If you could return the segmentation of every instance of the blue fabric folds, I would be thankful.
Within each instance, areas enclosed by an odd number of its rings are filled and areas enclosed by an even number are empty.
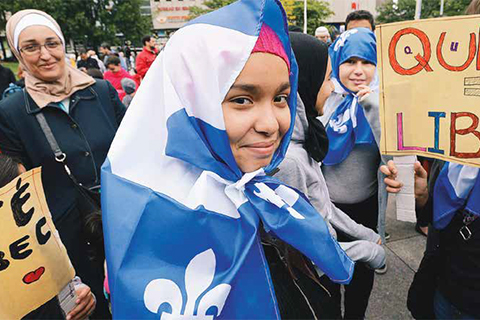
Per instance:
[[[326,165],[334,165],[340,163],[346,159],[356,144],[370,144],[375,143],[373,133],[364,114],[362,107],[358,105],[358,99],[355,94],[344,86],[340,80],[339,69],[341,64],[353,57],[360,58],[377,65],[376,44],[376,39],[374,34],[369,29],[363,28],[356,28],[345,32],[330,46],[329,53],[332,64],[332,75],[348,93],[341,103],[335,110],[327,124],[326,129],[329,140],[329,150],[326,157],[322,163]]]
[[[349,283],[354,264],[331,236],[322,217],[299,192],[282,184],[264,173],[275,169],[285,156],[295,121],[298,70],[289,42],[285,13],[278,0],[243,0],[192,21],[175,33],[148,72],[119,129],[102,170],[102,204],[108,273],[114,319],[280,319],[275,293],[259,236],[259,227],[263,227],[302,252],[333,280],[340,283]],[[290,60],[290,86],[289,106],[292,118],[291,125],[268,166],[251,173],[242,173],[233,157],[224,123],[221,102],[249,58],[263,24],[267,24],[279,37]]]
[[[437,230],[446,228],[458,210],[462,210],[480,216],[480,178],[479,169],[477,168],[446,162],[438,177],[434,187],[434,226]]]

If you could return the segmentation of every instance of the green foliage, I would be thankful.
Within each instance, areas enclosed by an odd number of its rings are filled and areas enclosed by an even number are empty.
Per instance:
[[[396,4],[393,0],[388,0],[378,7],[377,10],[379,14],[376,20],[380,23],[387,23],[400,21],[413,20],[415,16],[415,12],[416,0],[398,0]],[[471,1],[472,0],[445,0],[444,5],[444,16],[453,16],[465,14],[465,10]],[[440,0],[422,0],[422,7],[421,18],[431,18],[440,16]]]
[[[12,70],[17,79],[18,68],[19,64],[18,62],[2,62],[1,65],[8,68]]]
[[[312,0],[307,0],[307,30],[308,34],[314,35],[316,28],[324,24],[324,20],[334,13],[330,9],[328,3],[324,1]],[[299,1],[295,3],[293,10],[293,17],[289,22],[302,28],[304,24],[304,1]]]
[[[86,46],[97,46],[104,41],[114,44],[119,42],[115,35],[121,33],[128,39],[139,41],[141,37],[149,32],[151,28],[151,22],[147,17],[141,16],[140,11],[141,0],[36,0],[0,0],[0,30],[4,30],[6,22],[5,19],[7,11],[14,13],[20,10],[27,9],[36,9],[41,10],[51,15],[60,25],[67,41],[71,39],[77,42],[83,43]]]

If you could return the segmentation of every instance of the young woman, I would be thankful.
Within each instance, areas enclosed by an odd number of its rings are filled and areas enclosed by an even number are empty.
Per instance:
[[[386,200],[384,187],[379,200],[378,168],[381,162],[381,158],[378,147],[380,132],[380,126],[378,106],[378,93],[373,93],[369,86],[375,77],[376,67],[376,44],[375,35],[369,30],[365,28],[357,28],[348,31],[341,35],[329,49],[329,53],[332,60],[332,73],[340,87],[341,94],[335,93],[328,99],[334,101],[333,110],[328,110],[330,114],[325,123],[329,140],[329,149],[326,157],[323,162],[322,168],[331,198],[335,205],[358,223],[376,231],[380,208],[383,217],[387,201]],[[364,319],[374,279],[374,271],[362,263],[358,263],[355,268],[354,277],[350,285],[345,287],[345,319]],[[349,241],[348,237],[339,234],[338,241]]]
[[[320,284],[311,261],[334,281],[348,283],[353,264],[331,236],[320,214],[298,193],[270,176],[284,157],[293,130],[296,108],[297,66],[290,47],[285,14],[279,1],[243,0],[195,20],[175,33],[151,68],[136,96],[114,142],[102,175],[105,231],[108,270],[114,316],[122,318],[145,318],[199,315],[232,319],[331,318],[319,300],[329,297]],[[141,166],[132,167],[132,161],[137,161],[141,153]]]
[[[317,117],[323,114],[324,104],[333,90],[333,84],[331,78],[331,66],[328,56],[328,47],[314,37],[300,33],[290,33],[292,46],[299,68],[299,94],[295,126],[290,145],[284,160],[279,167],[280,171],[274,175],[283,182],[299,190],[305,194],[315,208],[324,215],[333,236],[337,238],[337,230],[343,237],[348,236],[352,241],[339,243],[352,260],[366,263],[372,268],[378,268],[383,266],[385,262],[385,252],[379,244],[381,243],[380,236],[371,229],[358,224],[342,211],[331,203],[327,186],[318,162],[322,161],[328,150],[328,138],[323,126]],[[327,286],[334,299],[329,303],[334,310],[334,318],[341,318],[341,310],[340,306],[341,298],[339,286],[322,279],[323,283]]]
[[[90,317],[104,319],[110,317],[106,302],[102,299],[103,261],[96,263],[89,260],[87,254],[89,247],[82,229],[84,212],[80,212],[80,203],[85,200],[79,193],[66,171],[63,163],[59,162],[37,120],[37,115],[43,115],[65,157],[64,160],[77,180],[86,187],[98,186],[100,182],[100,167],[105,159],[108,149],[125,110],[118,97],[115,89],[105,81],[94,79],[66,63],[65,56],[65,41],[59,25],[50,15],[37,10],[23,10],[14,14],[7,23],[7,38],[11,49],[19,61],[25,73],[25,90],[16,93],[1,101],[0,108],[0,149],[2,153],[20,159],[27,169],[42,166],[42,180],[48,205],[51,211],[53,220],[64,244],[78,276],[87,284],[98,299],[95,311]],[[48,313],[41,315],[42,310],[38,310],[38,317],[49,317]],[[58,317],[54,313],[51,318]]]

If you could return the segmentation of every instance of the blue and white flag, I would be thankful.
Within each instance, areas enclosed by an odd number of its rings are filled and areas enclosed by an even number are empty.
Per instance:
[[[266,229],[304,253],[335,282],[349,283],[353,270],[353,263],[330,235],[321,215],[296,191],[265,175],[278,166],[284,157],[292,133],[296,110],[297,66],[290,45],[284,12],[278,0],[243,0],[194,20],[175,33],[147,73],[117,133],[102,170],[102,202],[107,262],[114,318],[125,319],[143,319],[218,318],[267,319],[280,318],[274,290],[258,233],[261,222]],[[232,154],[224,122],[221,103],[250,56],[263,24],[267,24],[278,36],[290,60],[291,94],[289,98],[291,126],[268,167],[244,175],[239,169]]]
[[[356,28],[345,32],[329,47],[329,54],[332,64],[332,75],[346,92],[346,96],[332,114],[326,125],[326,130],[329,140],[329,149],[327,155],[323,161],[323,165],[334,165],[340,163],[346,159],[356,144],[370,144],[375,143],[373,133],[366,118],[362,107],[358,105],[358,97],[341,83],[339,73],[340,65],[353,57],[360,58],[377,65],[376,44],[375,34],[366,28]]]
[[[456,212],[461,209],[480,217],[480,170],[479,168],[446,162],[440,173],[435,184],[434,191],[434,227],[437,229],[443,229],[448,226]]]

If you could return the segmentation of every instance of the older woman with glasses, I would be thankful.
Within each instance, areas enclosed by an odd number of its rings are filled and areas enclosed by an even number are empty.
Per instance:
[[[80,300],[75,312],[69,314],[69,319],[82,319],[90,314],[90,318],[109,318],[108,306],[102,297],[103,267],[103,259],[89,259],[90,248],[83,227],[85,214],[90,213],[80,209],[85,197],[80,194],[78,185],[74,183],[72,177],[82,186],[88,188],[99,186],[99,171],[124,113],[125,109],[119,100],[116,91],[108,82],[94,79],[70,66],[65,59],[65,41],[60,28],[54,19],[44,12],[33,10],[23,10],[13,15],[9,20],[7,26],[7,36],[10,47],[25,71],[25,90],[16,93],[3,100],[0,105],[0,149],[2,153],[20,159],[27,169],[42,166],[42,179],[47,201],[54,221],[77,274],[96,296],[96,308],[94,299],[82,299],[90,294],[89,289],[78,292]],[[59,307],[57,301],[51,301],[28,316],[30,318],[58,318]],[[61,159],[55,154],[46,133],[45,126],[49,127],[62,153]],[[66,173],[65,166],[69,168],[73,176]]]

